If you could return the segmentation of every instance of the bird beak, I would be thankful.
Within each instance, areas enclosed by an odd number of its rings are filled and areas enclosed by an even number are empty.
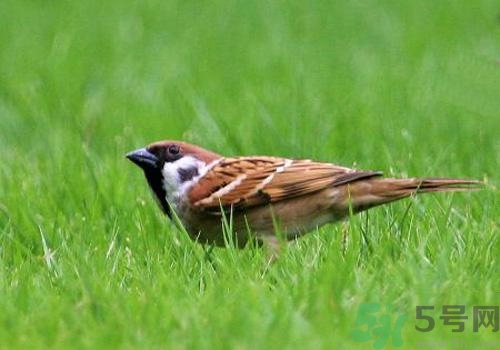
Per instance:
[[[126,155],[128,159],[140,167],[145,170],[158,167],[158,158],[153,154],[146,149],[142,148],[131,152]]]

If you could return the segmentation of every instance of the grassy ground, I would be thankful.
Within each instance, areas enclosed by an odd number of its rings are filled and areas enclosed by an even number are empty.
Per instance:
[[[362,344],[351,339],[355,324],[358,308],[362,302],[391,303],[397,315],[408,314],[402,333],[404,350],[440,344],[449,348],[459,340],[465,349],[477,341],[498,341],[498,335],[485,328],[473,333],[472,306],[500,304],[500,263],[498,172],[500,161],[500,7],[496,1],[335,2],[252,2],[72,1],[2,0],[0,8],[0,348],[284,348],[371,349],[375,338]],[[377,169],[393,176],[449,176],[482,179],[489,184],[480,193],[430,195],[380,208],[350,219],[348,227],[330,225],[288,247],[276,265],[266,268],[264,253],[258,250],[215,249],[209,254],[178,231],[157,210],[139,170],[123,158],[125,152],[162,138],[189,140],[225,154],[267,154],[313,158],[366,169]],[[465,304],[468,319],[463,333],[453,333],[439,318],[443,304]],[[434,305],[435,329],[427,333],[416,332],[416,305]]]

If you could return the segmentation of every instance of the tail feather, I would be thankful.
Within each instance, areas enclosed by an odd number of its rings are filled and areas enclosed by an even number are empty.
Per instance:
[[[479,190],[482,182],[475,180],[454,179],[444,178],[412,178],[406,179],[378,178],[363,181],[359,181],[349,184],[348,191],[348,200],[353,209],[357,212],[376,206],[411,196],[415,194],[437,192],[462,192]]]

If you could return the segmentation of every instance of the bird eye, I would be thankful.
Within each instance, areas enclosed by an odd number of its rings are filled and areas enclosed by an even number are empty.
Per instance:
[[[174,155],[174,156],[179,154],[180,150],[180,147],[177,145],[170,145],[168,148],[168,152],[170,155]]]

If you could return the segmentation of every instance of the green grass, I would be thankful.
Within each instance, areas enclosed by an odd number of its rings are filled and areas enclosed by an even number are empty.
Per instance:
[[[421,341],[434,341],[498,341],[498,334],[488,330],[472,333],[472,306],[500,304],[500,262],[498,170],[500,163],[500,36],[499,6],[496,1],[335,2],[284,2],[244,1],[203,3],[195,1],[47,1],[3,0],[0,9],[0,348],[241,348],[371,349],[373,342],[357,343],[350,338],[360,302],[390,303],[409,318],[403,330],[404,349],[415,349]],[[390,176],[444,176],[483,179],[488,185],[479,193],[428,195],[379,208],[349,219],[349,226],[329,225],[289,246],[276,264],[266,268],[265,253],[257,249],[215,249],[209,254],[172,226],[156,207],[140,171],[124,159],[125,153],[157,139],[184,139],[227,155],[264,154],[312,158],[360,168],[382,170]],[[464,333],[453,333],[439,318],[443,304],[466,304],[468,318]],[[436,328],[428,333],[416,332],[415,306],[435,305]]]

